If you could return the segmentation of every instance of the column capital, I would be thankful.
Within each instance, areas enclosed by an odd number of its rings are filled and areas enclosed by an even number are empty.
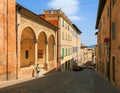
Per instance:
[[[33,41],[35,44],[39,41],[37,39],[33,39]]]
[[[46,46],[48,43],[48,41],[46,39],[45,42]]]
[[[53,45],[56,45],[56,42],[54,42]]]

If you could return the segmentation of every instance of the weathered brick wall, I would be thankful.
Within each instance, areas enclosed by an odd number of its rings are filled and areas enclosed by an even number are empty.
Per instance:
[[[3,44],[4,32],[3,34],[4,28],[4,10],[3,12],[4,8],[3,6],[4,2],[3,0],[0,0],[0,81],[5,79],[5,74],[4,76],[5,72],[5,63],[3,61]]]
[[[16,67],[16,7],[15,9],[16,5],[16,1],[14,0],[8,0],[8,79],[15,79],[16,78],[16,74],[17,70]]]
[[[98,38],[98,51],[99,57],[98,55],[99,59],[98,58],[99,62],[98,64],[100,68],[100,72],[102,72],[106,77],[107,72],[107,68],[105,67],[107,67],[107,63],[109,60],[108,59],[108,55],[106,53],[107,49],[106,48],[106,42],[104,40],[105,38],[109,38],[109,34],[110,28],[109,30],[110,26],[110,14],[109,16],[107,15],[108,9],[108,7],[110,11],[110,4],[109,0],[107,0],[101,15],[99,26],[101,27],[99,27]]]
[[[109,6],[109,10],[109,14],[110,13],[110,0],[106,0],[106,3],[102,12],[101,18],[100,21],[102,24],[101,28],[99,28],[98,37],[98,46],[99,62],[102,62],[98,64],[100,65],[100,70],[102,72],[102,74],[103,72],[106,77],[108,72],[107,70],[107,66],[108,68],[107,62],[110,62],[110,80],[116,84],[116,85],[120,85],[120,62],[119,58],[120,54],[119,52],[120,48],[120,36],[119,38],[120,31],[119,33],[120,27],[120,20],[119,22],[120,16],[119,17],[120,13],[119,5],[120,7],[120,2],[119,0],[115,0],[118,1],[113,5],[115,6],[112,6],[112,2],[111,1],[111,16],[110,15],[110,14],[109,15],[109,17],[107,14],[108,10],[107,10]],[[104,38],[107,38],[105,37],[109,37],[110,41],[110,59],[109,61],[109,56],[106,56],[105,53],[105,45]],[[116,26],[116,32],[115,37],[113,40],[111,36],[112,36],[112,32],[109,31],[112,31],[112,28],[113,27],[110,27],[110,23],[111,25],[112,26],[112,21],[113,22],[115,22]],[[113,63],[113,57],[115,57],[115,66]],[[110,22],[110,18],[111,18],[111,23]],[[100,52],[102,53],[99,53]]]
[[[111,12],[112,10],[111,18],[111,22],[115,22],[116,26],[116,36],[115,34],[116,38],[115,39],[111,39],[111,80],[117,84],[118,85],[120,86],[120,57],[119,59],[120,55],[120,52],[119,54],[120,48],[120,6],[119,8],[120,4],[120,1],[118,0],[117,1],[113,7],[112,6]],[[113,57],[115,57],[115,66],[114,68],[113,61]],[[113,79],[114,74],[115,73],[115,82]],[[113,73],[113,69],[115,68],[115,72]]]
[[[0,76],[1,74],[0,81],[2,81],[8,79],[8,80],[11,79],[15,79],[16,77],[16,33],[15,29],[16,26],[15,17],[16,19],[15,14],[15,2],[16,4],[15,0],[0,0],[0,30],[1,28],[0,35],[0,42],[1,40],[0,45]]]

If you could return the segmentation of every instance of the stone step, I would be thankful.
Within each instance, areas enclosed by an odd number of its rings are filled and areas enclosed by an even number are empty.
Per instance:
[[[40,69],[40,74],[42,74],[42,75],[48,72],[43,68]]]

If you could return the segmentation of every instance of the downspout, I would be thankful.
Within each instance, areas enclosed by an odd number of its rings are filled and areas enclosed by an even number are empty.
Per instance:
[[[17,6],[16,8],[16,79],[18,79],[18,31],[17,18]]]
[[[108,78],[110,82],[110,70],[111,58],[111,16],[112,18],[111,13],[111,0],[110,1],[110,21],[109,25],[110,23],[109,34],[109,75]]]
[[[59,54],[59,52],[58,39],[58,32],[59,28],[56,32],[57,34],[57,46],[56,44],[57,48],[57,70],[58,70],[60,65],[59,64],[60,62],[58,54],[59,56],[58,52]],[[58,18],[58,25],[57,23],[58,26],[56,27],[59,27],[59,15]]]
[[[8,0],[7,0],[6,4],[7,2],[6,15],[6,80],[8,80]]]
[[[17,24],[17,12],[19,7],[16,7],[16,79],[18,79],[18,28],[19,24]]]

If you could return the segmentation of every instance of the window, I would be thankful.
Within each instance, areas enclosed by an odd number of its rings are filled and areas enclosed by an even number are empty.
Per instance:
[[[103,24],[105,24],[105,15],[103,18]]]
[[[111,6],[113,7],[115,4],[117,0],[111,0]]]
[[[110,10],[108,6],[107,11],[107,17],[111,16],[110,15]]]
[[[64,28],[64,20],[62,18],[62,25]]]
[[[108,57],[109,53],[109,44],[107,43],[105,43],[105,53]]]
[[[112,30],[111,28],[112,32],[111,30],[112,39],[115,39],[116,37],[116,23],[114,22],[112,22]]]
[[[103,28],[102,27],[102,22],[100,22],[99,25],[99,29]]]
[[[68,26],[68,30],[70,30],[69,24]]]
[[[66,41],[67,39],[67,33],[66,35]]]
[[[62,48],[62,57],[64,57],[64,48]]]
[[[28,59],[29,57],[29,51],[27,49],[25,52],[25,58]]]
[[[67,30],[67,25],[68,25],[66,21],[65,27]]]
[[[70,41],[70,35],[68,35],[68,41]]]
[[[64,32],[62,32],[62,38],[64,41]]]
[[[38,58],[43,58],[43,50],[38,50]]]

